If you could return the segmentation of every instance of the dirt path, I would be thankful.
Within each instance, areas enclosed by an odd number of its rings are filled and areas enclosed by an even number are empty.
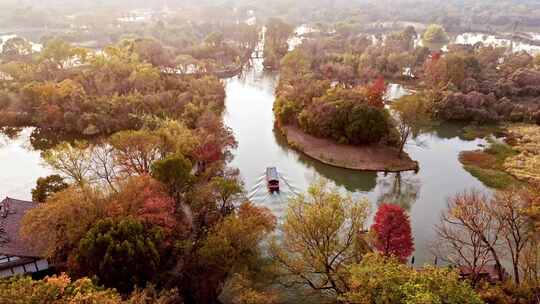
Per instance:
[[[366,146],[357,146],[338,144],[328,139],[318,138],[305,133],[298,128],[293,126],[283,126],[282,130],[286,137],[289,145],[311,157],[329,165],[356,170],[369,171],[382,171],[391,172],[412,171],[418,169],[418,163],[414,161],[405,153],[401,159],[397,157],[398,153],[396,148],[378,144]]]

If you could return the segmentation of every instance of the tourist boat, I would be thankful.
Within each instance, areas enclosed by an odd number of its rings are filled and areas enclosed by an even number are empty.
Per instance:
[[[275,192],[279,192],[279,178],[277,170],[275,167],[270,167],[266,168],[266,178],[268,191],[271,193]]]

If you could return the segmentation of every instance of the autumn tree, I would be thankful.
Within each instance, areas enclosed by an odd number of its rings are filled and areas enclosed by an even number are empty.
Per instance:
[[[441,223],[438,227],[438,233],[443,245],[440,249],[447,252],[441,256],[454,264],[469,267],[474,275],[488,263],[494,263],[499,273],[500,279],[504,279],[504,271],[501,266],[507,262],[512,266],[512,278],[516,284],[520,284],[524,273],[528,273],[531,244],[534,248],[534,238],[535,232],[527,212],[536,196],[533,191],[516,188],[510,188],[497,192],[490,198],[476,191],[472,191],[459,194],[450,200],[447,212],[443,214]]]
[[[164,67],[171,66],[172,60],[172,56],[171,51],[167,49],[158,41],[154,39],[145,38],[147,39],[136,39],[124,41],[119,43],[124,47],[127,47],[133,50],[133,52],[139,56],[140,60],[150,63],[154,66],[159,67]]]
[[[404,265],[398,259],[385,257],[375,254],[368,254],[361,262],[350,267],[350,282],[351,290],[339,299],[346,303],[357,304],[382,303],[402,304],[415,303],[468,304],[479,304],[484,303],[468,283],[460,278],[457,272],[448,268],[424,267],[421,271]]]
[[[113,192],[118,192],[117,185],[118,181],[122,178],[120,167],[115,158],[116,150],[105,141],[103,142],[97,142],[90,147],[90,169],[91,179],[96,181],[100,185],[106,185]]]
[[[426,97],[419,94],[405,96],[392,103],[392,109],[397,113],[397,122],[396,120],[397,127],[400,137],[398,151],[399,157],[402,157],[405,145],[411,136],[415,136],[419,134],[419,132],[429,126],[431,119],[431,107]]]
[[[447,67],[448,79],[453,84],[459,88],[461,87],[463,82],[467,76],[467,68],[466,63],[464,57],[457,54],[448,54],[444,59],[446,63]]]
[[[16,61],[26,61],[32,53],[32,44],[25,39],[21,37],[13,37],[4,42],[2,46],[2,51],[1,56],[5,58],[9,61],[13,60]]]
[[[183,224],[184,216],[181,209],[177,207],[176,203],[173,198],[169,195],[166,186],[149,176],[148,175],[130,177],[120,184],[118,192],[112,194],[107,205],[107,212],[109,216],[119,218],[131,216],[146,224],[162,228],[165,237],[169,236],[174,232],[179,233],[184,232],[177,229],[185,228],[180,224]]]
[[[270,253],[280,270],[282,282],[288,286],[305,287],[323,295],[342,296],[351,289],[348,279],[348,266],[361,260],[363,254],[369,251],[363,238],[358,233],[363,230],[367,218],[369,206],[367,200],[354,200],[349,196],[342,195],[337,189],[333,188],[325,181],[319,181],[309,187],[307,195],[300,195],[290,199],[284,221],[281,227],[282,237],[279,241],[274,239],[270,247]]]
[[[40,54],[40,62],[47,61],[53,63],[55,67],[59,69],[63,69],[70,64],[70,61],[76,61],[80,62],[86,60],[87,52],[85,49],[72,47],[69,43],[59,38],[52,38],[45,43],[43,49]]]
[[[232,172],[229,171],[227,175],[223,176],[217,176],[211,179],[211,183],[214,190],[215,194],[219,201],[221,213],[225,214],[234,207],[234,203],[241,199],[244,192],[243,185],[242,181],[239,178],[239,172],[232,171]]]
[[[374,223],[371,228],[374,234],[374,246],[383,256],[393,256],[403,263],[406,262],[407,258],[413,253],[414,247],[409,217],[403,209],[397,205],[389,204],[381,204],[378,209],[374,219]]]
[[[54,194],[49,197],[44,204],[41,204],[27,212],[24,216],[21,225],[21,235],[28,243],[46,257],[58,263],[59,268],[66,261],[68,257],[78,245],[79,241],[94,223],[105,216],[105,200],[102,194],[98,191],[85,187],[81,188],[77,187],[70,187],[70,188]]]
[[[189,280],[187,290],[191,297],[195,297],[199,303],[213,303],[221,293],[225,280],[234,274],[246,271],[252,271],[258,268],[262,260],[262,242],[273,231],[277,220],[267,208],[257,207],[249,202],[245,202],[233,213],[227,216],[210,228],[206,237],[196,246],[192,262],[188,264],[188,272],[192,274]]]
[[[183,303],[176,290],[158,290],[151,286],[144,289],[138,289],[129,295],[122,295],[113,289],[109,289],[96,285],[95,280],[85,277],[77,279],[70,278],[67,274],[63,273],[59,275],[48,276],[40,280],[36,280],[29,276],[16,276],[0,280],[0,298],[6,303],[56,303],[60,304],[69,303],[89,303],[112,304],[120,304]]]
[[[32,201],[42,203],[46,201],[49,196],[55,193],[67,189],[68,185],[61,176],[57,174],[53,174],[46,177],[39,177],[36,183],[36,187],[32,191]]]
[[[433,89],[440,90],[446,86],[448,82],[448,66],[446,63],[446,61],[439,52],[433,52],[429,58],[424,62],[423,67],[423,77],[429,87]]]
[[[504,227],[499,224],[490,205],[490,200],[486,195],[474,190],[457,194],[448,201],[447,211],[442,214],[441,218],[441,222],[437,229],[439,237],[448,247],[446,247],[447,251],[440,255],[443,259],[460,266],[469,266],[474,280],[479,273],[483,266],[490,262],[494,263],[497,271],[499,279],[504,280],[503,259],[503,254],[500,250]]]
[[[240,273],[241,274],[235,274],[227,284],[226,292],[230,294],[228,302],[234,304],[275,304],[280,303],[280,295],[278,290],[269,290],[269,291],[257,289],[253,282],[249,277],[244,274]]]
[[[448,35],[442,26],[434,24],[430,24],[424,33],[422,37],[424,41],[432,43],[443,43],[448,42],[449,38],[448,39]]]
[[[368,92],[367,96],[368,102],[368,104],[374,107],[380,108],[384,108],[384,95],[386,92],[386,85],[383,77],[381,76],[375,80],[373,84],[369,86],[367,90]]]
[[[187,156],[193,154],[196,147],[199,143],[199,139],[196,133],[187,127],[183,121],[171,119],[155,119],[150,123],[156,125],[152,128],[148,128],[150,133],[160,138],[159,147],[161,158],[163,158],[170,155],[179,154]]]
[[[287,41],[289,37],[293,34],[293,27],[281,20],[276,18],[270,18],[267,23],[266,27],[267,29],[265,35],[264,60],[264,64],[265,68],[269,69],[273,69],[277,68],[282,57],[287,53],[288,49],[288,45]]]
[[[145,130],[140,130],[136,131],[122,131],[114,134],[110,139],[110,143],[115,149],[115,160],[119,165],[122,173],[128,176],[138,174],[149,174],[153,162],[161,158],[160,143],[160,138],[157,136]]]
[[[223,125],[221,117],[207,111],[203,113],[198,117],[196,125],[197,130],[196,134],[200,140],[199,141],[193,152],[194,157],[197,162],[197,171],[200,173],[204,172],[210,167],[220,166],[224,163],[231,160],[232,157],[231,150],[237,146],[237,143],[232,133],[231,129]]]
[[[122,175],[120,164],[118,162],[116,156],[118,152],[115,148],[105,142],[98,142],[91,144],[81,141],[76,141],[73,143],[63,142],[50,149],[46,150],[43,154],[46,163],[54,170],[59,173],[69,181],[78,185],[107,185],[109,190],[116,191],[117,182]]]
[[[0,280],[0,297],[4,303],[79,303],[83,302],[88,303],[119,304],[124,303],[119,293],[112,289],[105,289],[95,285],[90,278],[82,278],[74,281],[64,273],[60,274],[62,275],[47,277],[41,280],[34,280],[29,276],[16,276],[8,279]]]
[[[172,197],[176,199],[177,203],[181,201],[182,195],[191,185],[195,179],[191,173],[192,165],[190,161],[181,155],[177,155],[175,156],[171,156],[161,160],[156,161],[152,166],[151,173],[154,178],[167,186]]]
[[[156,227],[146,227],[139,221],[133,218],[128,217],[123,219],[105,219],[97,221],[79,242],[76,259],[80,272],[84,275],[92,276],[96,275],[101,283],[109,287],[113,287],[124,293],[132,291],[135,286],[146,286],[146,283],[151,281],[160,267],[160,249],[162,238],[161,230]]]
[[[535,235],[535,231],[530,228],[530,219],[526,213],[527,208],[529,208],[532,197],[530,192],[524,189],[510,188],[505,190],[497,192],[491,201],[489,207],[496,221],[497,225],[501,227],[501,235],[512,265],[513,277],[516,284],[520,285],[522,276],[524,254],[523,253]]]
[[[346,87],[351,87],[356,79],[355,71],[352,66],[338,63],[330,62],[321,66],[320,69],[323,74],[325,78],[337,81],[342,85]],[[286,55],[282,61],[282,65],[283,64],[288,62],[283,62],[287,57]],[[382,98],[382,94],[380,97]]]
[[[43,156],[46,163],[55,170],[68,178],[73,182],[79,185],[83,185],[89,182],[89,180],[91,169],[90,155],[87,142],[77,141],[72,144],[67,142],[63,142],[52,149],[46,150]]]

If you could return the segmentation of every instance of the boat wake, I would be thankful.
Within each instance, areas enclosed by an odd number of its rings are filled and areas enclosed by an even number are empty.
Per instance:
[[[278,173],[280,187],[279,191],[270,192],[267,187],[266,179],[265,178],[266,176],[263,172],[260,177],[255,181],[256,183],[252,186],[248,192],[247,198],[255,204],[267,207],[279,217],[283,214],[289,199],[300,194],[299,190],[283,173],[279,172]]]

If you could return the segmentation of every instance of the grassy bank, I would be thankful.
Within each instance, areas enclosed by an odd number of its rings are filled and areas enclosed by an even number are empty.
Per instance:
[[[489,146],[483,150],[467,151],[461,152],[459,158],[460,162],[464,165],[464,169],[477,178],[488,187],[498,189],[503,189],[516,184],[520,182],[515,177],[505,171],[504,165],[507,159],[518,154],[511,146],[505,143],[495,141],[491,139],[492,140],[488,140]]]

